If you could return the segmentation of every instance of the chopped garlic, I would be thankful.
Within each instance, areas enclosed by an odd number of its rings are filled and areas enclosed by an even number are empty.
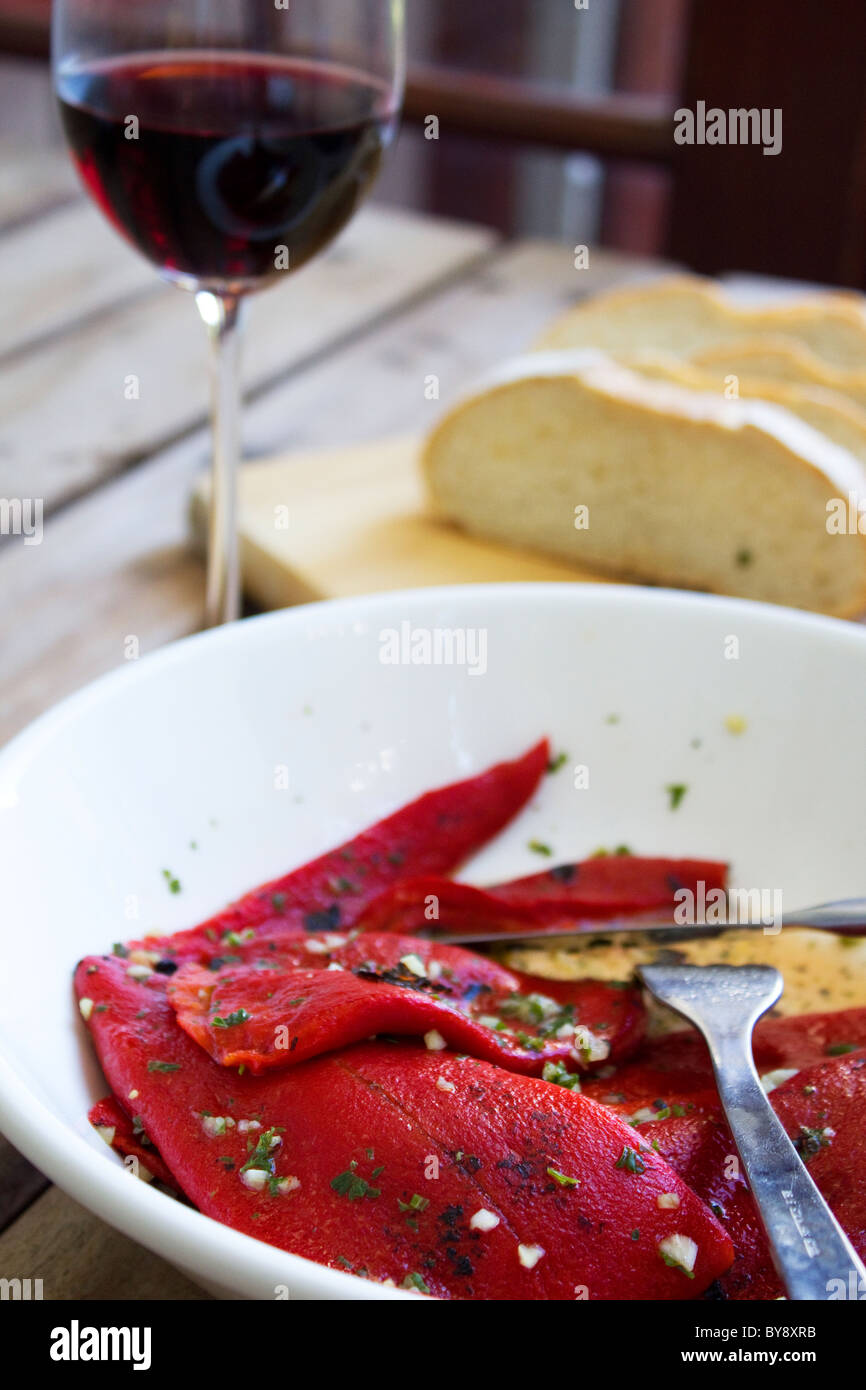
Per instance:
[[[248,1188],[255,1191],[262,1191],[266,1185],[269,1175],[264,1169],[249,1169],[241,1173],[241,1181]]]
[[[240,1120],[237,1124],[237,1129],[240,1134],[244,1134],[252,1130],[259,1130],[261,1126],[260,1122],[253,1120]]]
[[[202,1119],[202,1127],[205,1133],[209,1137],[217,1137],[225,1134],[228,1129],[235,1128],[235,1122],[233,1118],[221,1116],[204,1116]]]
[[[486,1209],[481,1208],[472,1216],[469,1223],[470,1229],[478,1230],[484,1232],[490,1231],[500,1224],[500,1218],[494,1213]]]
[[[344,967],[336,962],[332,962],[327,966],[327,971],[332,972],[344,972]]]
[[[94,1003],[92,999],[88,998],[83,998],[79,1000],[79,1008],[82,1018],[86,1021],[88,1021],[93,1011]]]
[[[275,1185],[277,1192],[281,1195],[285,1195],[296,1190],[301,1186],[300,1179],[295,1176],[289,1176],[277,1179]]]
[[[115,1127],[103,1126],[95,1126],[96,1131],[106,1144],[110,1147],[113,1145],[116,1133]]]
[[[445,1092],[454,1092],[456,1089],[455,1084],[451,1082],[441,1075],[437,1079],[436,1084],[437,1088]]]
[[[574,1045],[571,1054],[576,1061],[592,1062],[605,1060],[610,1055],[610,1046],[608,1042],[598,1037],[587,1028],[580,1025],[575,1028],[574,1039]]]
[[[324,955],[330,953],[330,948],[322,941],[315,939],[308,939],[305,943],[305,949],[310,953]]]
[[[139,949],[129,952],[128,960],[134,964],[140,964],[154,966],[159,962],[162,957],[157,952]]]
[[[497,1028],[501,1021],[501,1019],[497,1016],[485,1014],[479,1016],[477,1021],[481,1026],[493,1029]]]
[[[730,715],[725,718],[724,723],[727,730],[733,735],[739,735],[745,732],[747,728],[747,721],[742,715]]]
[[[413,974],[421,978],[426,978],[426,969],[423,963],[417,954],[412,953],[405,956],[400,959],[400,964],[402,965]]]
[[[344,935],[332,934],[328,934],[323,938],[329,952],[338,949],[347,944],[347,939]]]
[[[443,967],[440,961],[435,960],[431,960],[427,967],[427,976],[431,981],[435,981],[439,979],[443,972]]]
[[[137,1099],[140,1093],[137,1089],[132,1089],[128,1094],[128,1098],[132,1100]]]
[[[526,1245],[520,1244],[518,1247],[518,1257],[521,1265],[525,1268],[531,1270],[536,1266],[545,1253],[544,1247],[536,1245]]]
[[[670,1264],[681,1268],[687,1273],[692,1273],[698,1253],[698,1246],[692,1239],[682,1234],[676,1233],[661,1241],[658,1248],[661,1256]]]
[[[789,1069],[781,1068],[764,1074],[760,1079],[760,1083],[765,1093],[769,1095],[776,1088],[797,1074],[797,1069]]]
[[[662,1210],[679,1208],[680,1203],[680,1198],[678,1194],[674,1193],[665,1193],[657,1195],[657,1207]]]
[[[141,964],[134,964],[126,969],[126,976],[140,982],[146,980],[154,973],[149,965]]]
[[[447,1048],[447,1043],[440,1033],[435,1029],[427,1032],[424,1036],[425,1045],[428,1050],[435,1051],[443,1050]]]

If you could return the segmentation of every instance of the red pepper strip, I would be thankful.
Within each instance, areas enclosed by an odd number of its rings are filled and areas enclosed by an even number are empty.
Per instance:
[[[448,1054],[441,1054],[437,1077],[453,1084],[455,1104],[443,1104],[436,1088],[430,1086],[429,1056],[415,1050],[390,1051],[366,1047],[345,1052],[345,1062],[382,1087],[387,1095],[438,1137],[466,1171],[474,1172],[487,1208],[508,1210],[524,1241],[545,1249],[538,1266],[552,1286],[546,1297],[574,1299],[583,1287],[590,1299],[692,1299],[712,1281],[711,1271],[728,1268],[732,1249],[707,1207],[699,1204],[687,1186],[671,1185],[672,1170],[622,1122],[578,1093]],[[674,1233],[693,1239],[699,1249],[691,1281],[682,1268],[665,1265],[659,1244]],[[676,1209],[658,1207],[658,1197],[673,1192],[680,1200]]]
[[[81,962],[75,979],[78,994],[95,1002],[87,1020],[104,1070],[117,1096],[136,1088],[138,1113],[181,1188],[203,1212],[255,1238],[380,1282],[391,1279],[445,1298],[572,1299],[584,1288],[590,1298],[696,1298],[732,1261],[732,1247],[719,1223],[668,1166],[651,1151],[638,1156],[643,1172],[630,1173],[622,1154],[636,1143],[634,1130],[580,1095],[468,1058],[426,1051],[413,1044],[368,1043],[267,1077],[239,1076],[217,1065],[178,1027],[159,973],[140,984],[127,975],[122,960],[107,958]],[[680,1232],[699,1245],[693,1281],[659,1257],[659,1241]],[[681,1197],[677,1211],[658,1209],[657,1195],[671,1190]]]
[[[158,1152],[147,1140],[142,1130],[137,1132],[133,1122],[114,1097],[108,1097],[94,1104],[87,1117],[92,1125],[99,1130],[112,1131],[110,1146],[124,1158],[134,1158],[138,1163],[134,1174],[146,1181],[157,1179],[175,1190],[176,1182]]]
[[[169,980],[168,995],[183,1029],[222,1066],[248,1066],[254,1073],[298,1064],[310,1058],[380,1034],[422,1036],[435,1030],[450,1047],[519,1072],[540,1075],[546,1062],[559,1061],[573,1071],[586,1070],[634,1052],[643,1037],[645,1014],[639,990],[590,980],[562,984],[516,973],[463,949],[392,935],[364,934],[355,939],[313,936],[286,943],[255,963],[224,966],[216,971],[188,962]]]
[[[694,859],[641,858],[636,855],[596,855],[581,863],[559,865],[545,872],[498,885],[492,890],[495,895],[512,903],[530,903],[539,907],[545,899],[588,917],[619,915],[657,910],[674,905],[674,894],[680,889],[688,889],[697,894],[697,885],[702,882],[706,891],[726,888],[728,866],[722,862]]]
[[[626,1106],[633,1111],[661,1100],[667,1105],[696,1103],[707,1090],[714,1090],[713,1072],[708,1052],[700,1037],[693,1030],[682,1030],[652,1041],[643,1048],[639,1058],[618,1067],[615,1073],[602,1080],[591,1078],[583,1086],[585,1092],[600,1102]],[[813,1065],[831,1055],[831,1048],[847,1045],[866,1049],[866,1007],[842,1011],[763,1020],[756,1027],[753,1042],[753,1053],[758,1073]]]
[[[740,1163],[727,1125],[718,1113],[665,1120],[639,1125],[638,1130],[644,1142],[657,1145],[660,1153],[694,1191],[698,1192],[720,1218],[733,1243],[736,1254],[731,1270],[719,1279],[715,1291],[722,1297],[773,1301],[784,1293],[770,1257],[764,1233],[752,1197],[740,1172]]]
[[[812,1176],[860,1256],[866,1256],[866,1192],[862,1180],[866,1154],[866,1139],[862,1119],[866,1098],[866,1050],[809,1066],[773,1090],[769,1098],[789,1136],[797,1143]],[[771,1259],[754,1203],[739,1170],[732,1138],[721,1116],[694,1116],[639,1125],[639,1131],[644,1141],[657,1144],[661,1153],[695,1191],[724,1213],[723,1220],[737,1251],[732,1269],[719,1280],[720,1292],[729,1299],[772,1300],[784,1293]],[[861,1297],[866,1289],[853,1292],[846,1288],[836,1291],[839,1298]]]
[[[430,792],[327,854],[254,891],[200,926],[168,937],[149,937],[144,944],[173,958],[206,960],[239,947],[236,937],[248,932],[278,940],[302,931],[331,931],[352,925],[373,898],[396,881],[409,875],[449,873],[503,828],[529,800],[549,764],[549,743],[544,739],[521,758],[496,765],[474,778]]]
[[[512,931],[571,924],[577,920],[603,920],[607,918],[673,911],[676,891],[684,887],[697,894],[697,883],[704,882],[707,890],[725,887],[727,866],[709,861],[641,859],[616,856],[592,859],[582,864],[563,865],[549,872],[485,890],[438,877],[414,878],[393,885],[367,907],[358,924],[365,930],[434,933],[439,929],[451,932]]]

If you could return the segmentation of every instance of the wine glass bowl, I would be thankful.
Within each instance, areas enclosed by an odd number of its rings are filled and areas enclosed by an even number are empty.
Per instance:
[[[169,280],[193,293],[213,345],[214,453],[206,617],[210,625],[238,616],[240,595],[236,525],[236,476],[239,454],[239,332],[243,297],[301,268],[327,246],[348,223],[374,183],[397,125],[404,81],[404,0],[182,0],[154,0],[146,6],[129,5],[129,0],[56,0],[53,21],[53,73],[64,131],[84,186],[114,227]]]
[[[344,228],[374,182],[397,120],[392,88],[356,68],[282,56],[191,50],[181,52],[126,55],[60,68],[57,90],[65,133],[85,186],[118,230],[167,276],[186,288],[242,293],[306,264]]]

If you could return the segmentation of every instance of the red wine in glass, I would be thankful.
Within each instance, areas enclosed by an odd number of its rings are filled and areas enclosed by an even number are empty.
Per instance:
[[[82,177],[91,194],[118,230],[170,278],[204,287],[250,288],[312,259],[350,220],[377,175],[397,118],[392,86],[349,67],[261,54],[187,50],[101,59],[61,72],[57,91],[65,132]]]

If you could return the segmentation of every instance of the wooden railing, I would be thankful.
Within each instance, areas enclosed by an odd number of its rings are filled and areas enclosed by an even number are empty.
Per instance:
[[[673,106],[667,100],[615,95],[579,100],[570,90],[438,66],[412,64],[409,69],[404,114],[409,123],[422,123],[435,114],[444,128],[490,140],[538,145],[563,150],[583,151],[602,157],[668,163],[672,156]],[[49,51],[50,7],[45,0],[0,0],[0,53],[21,57],[46,58]]]

